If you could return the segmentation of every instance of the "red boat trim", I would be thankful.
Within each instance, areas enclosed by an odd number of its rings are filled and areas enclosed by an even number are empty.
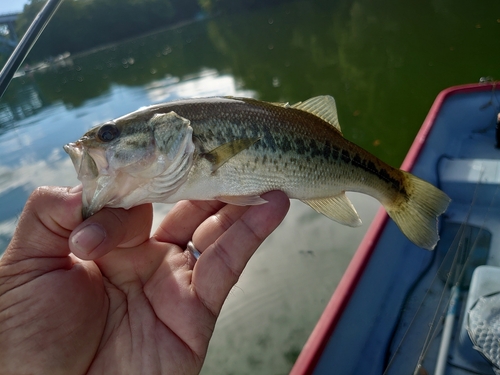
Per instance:
[[[383,208],[380,208],[361,243],[348,266],[337,287],[295,363],[289,375],[305,375],[312,374],[320,358],[356,287],[363,274],[378,241],[388,220],[388,216]],[[445,100],[451,95],[489,90],[493,89],[497,83],[489,83],[485,84],[471,84],[452,87],[444,90],[436,98],[402,164],[401,168],[410,172],[422,149],[433,126],[435,120]]]

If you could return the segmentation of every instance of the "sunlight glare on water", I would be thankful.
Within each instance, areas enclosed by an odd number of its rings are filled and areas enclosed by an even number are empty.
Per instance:
[[[249,90],[241,90],[234,77],[230,75],[221,75],[215,70],[211,69],[207,69],[200,72],[195,77],[187,77],[181,82],[179,78],[167,77],[144,86],[148,93],[148,98],[153,102],[166,102],[174,100],[178,98],[203,97],[222,96],[231,96],[256,97],[255,91]]]

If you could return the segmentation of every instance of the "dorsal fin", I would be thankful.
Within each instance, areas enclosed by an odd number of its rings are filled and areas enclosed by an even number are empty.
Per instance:
[[[341,130],[338,119],[335,100],[333,97],[324,95],[326,96],[319,96],[311,98],[303,102],[299,102],[291,106],[293,108],[299,109],[304,111],[315,115],[332,125],[341,133]]]
[[[289,108],[291,107],[289,103],[289,102],[284,103],[280,102],[270,102],[268,103],[279,107]]]

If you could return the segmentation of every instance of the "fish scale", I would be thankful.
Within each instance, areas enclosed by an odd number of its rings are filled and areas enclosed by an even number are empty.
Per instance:
[[[293,105],[265,102],[247,98],[211,98],[183,100],[146,107],[91,129],[78,141],[65,146],[78,172],[83,164],[95,162],[96,168],[84,167],[85,171],[97,171],[79,176],[83,184],[84,204],[84,215],[89,216],[105,206],[127,208],[147,202],[163,202],[170,203],[185,199],[217,199],[227,203],[242,205],[266,203],[259,195],[271,190],[282,190],[291,198],[299,199],[326,216],[343,224],[357,227],[361,222],[345,191],[354,191],[368,194],[379,200],[407,237],[421,247],[432,249],[438,240],[437,217],[444,212],[450,199],[437,188],[408,173],[392,167],[343,137],[339,125],[334,99],[329,96],[320,96]]]

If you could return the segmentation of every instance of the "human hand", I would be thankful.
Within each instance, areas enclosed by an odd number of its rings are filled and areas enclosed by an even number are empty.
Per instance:
[[[174,206],[151,239],[152,207],[149,203],[129,210],[105,208],[82,223],[81,210],[81,193],[63,188],[45,188],[34,191],[26,205],[13,238],[0,262],[0,374],[194,374],[200,371],[217,318],[226,296],[234,285],[250,257],[262,242],[284,218],[289,206],[288,198],[281,192],[271,192],[262,196],[270,202],[261,206],[237,207],[214,201],[183,201]],[[191,238],[202,255],[197,261],[185,248]]]

